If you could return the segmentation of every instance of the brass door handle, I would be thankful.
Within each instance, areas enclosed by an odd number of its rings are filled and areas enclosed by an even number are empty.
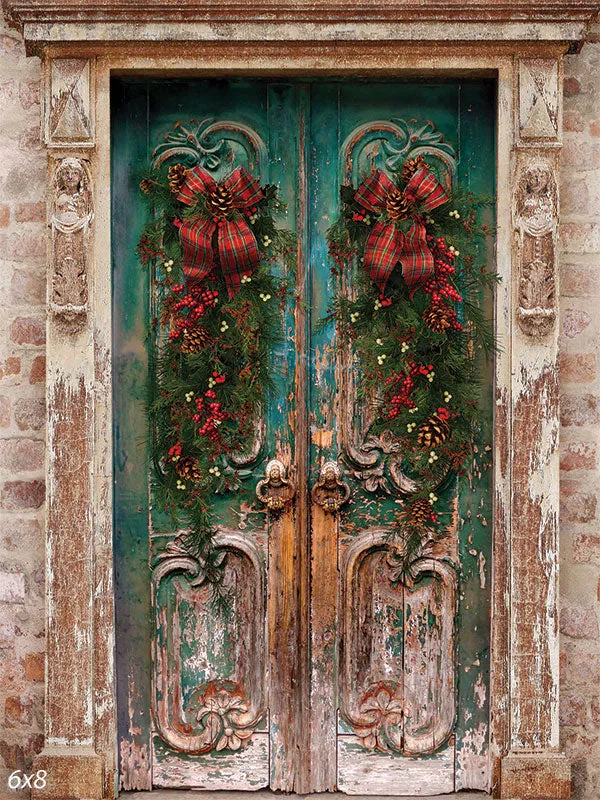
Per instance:
[[[283,463],[277,459],[273,459],[266,465],[265,478],[258,482],[256,489],[256,497],[266,506],[269,511],[277,513],[283,511],[285,507],[289,505],[294,497],[296,488],[294,482],[286,478],[286,469]]]
[[[313,501],[320,506],[326,513],[337,513],[340,509],[350,498],[350,488],[348,484],[341,480],[341,470],[338,464],[333,461],[327,461],[321,466],[318,482],[314,484],[311,493]]]

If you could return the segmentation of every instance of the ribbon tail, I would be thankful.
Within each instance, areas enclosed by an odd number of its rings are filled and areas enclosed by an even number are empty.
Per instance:
[[[181,225],[179,232],[183,250],[183,269],[187,281],[194,283],[201,281],[207,276],[213,267],[213,251],[212,240],[216,225],[211,219],[196,218],[185,222]]]
[[[367,241],[365,251],[365,268],[371,279],[382,292],[398,260],[403,247],[404,236],[393,223],[385,223],[377,222],[373,227]]]
[[[217,237],[219,256],[222,270],[230,299],[236,294],[240,287],[242,277],[251,274],[257,267],[260,259],[257,242],[251,229],[243,219],[222,221],[218,225],[218,233]]]
[[[426,228],[420,218],[415,218],[411,227],[404,238],[402,249],[399,259],[401,263],[403,277],[410,291],[411,300],[420,285],[428,280],[434,270],[434,262],[433,255],[426,241]]]

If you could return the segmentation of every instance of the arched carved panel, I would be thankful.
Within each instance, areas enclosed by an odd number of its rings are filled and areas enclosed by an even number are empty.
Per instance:
[[[340,687],[340,703],[342,714],[366,749],[398,752],[410,756],[433,753],[447,743],[454,729],[456,700],[454,655],[457,582],[455,571],[447,562],[434,558],[420,558],[412,563],[410,578],[397,575],[387,547],[388,532],[383,529],[372,529],[356,539],[346,552],[343,564],[342,635]]]
[[[358,376],[360,367],[351,343],[346,343],[337,350],[336,375],[340,398],[339,419],[341,445],[347,461],[366,490],[372,492],[381,489],[388,493],[410,494],[416,487],[415,483],[401,471],[402,458],[397,441],[386,432],[376,437],[369,431],[374,421],[375,404],[367,398],[360,404],[357,400]],[[447,187],[451,186],[455,168],[455,155],[452,146],[442,141],[442,136],[429,121],[422,123],[394,118],[390,120],[375,120],[357,127],[345,140],[340,151],[340,178],[342,183],[356,186],[374,169],[392,171],[401,166],[407,157],[423,156],[439,174],[440,179]],[[349,298],[354,299],[356,290],[355,274],[340,276],[342,290]]]
[[[223,580],[232,597],[230,612],[215,611],[211,603],[212,595],[210,584],[206,583],[199,562],[178,549],[176,544],[166,551],[153,569],[152,596],[156,628],[154,634],[153,716],[157,732],[169,747],[183,753],[200,754],[215,750],[240,750],[249,739],[265,714],[265,569],[260,555],[252,541],[237,532],[223,531],[214,538],[217,548],[227,553]]]

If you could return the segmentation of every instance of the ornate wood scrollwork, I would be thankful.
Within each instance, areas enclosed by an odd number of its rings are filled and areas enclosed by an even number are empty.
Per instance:
[[[557,194],[554,173],[546,166],[535,166],[527,169],[522,173],[517,185],[516,208],[516,224],[520,234],[520,268],[517,316],[521,330],[527,335],[537,337],[545,336],[553,330],[556,319],[555,252],[557,229]]]
[[[366,749],[399,752],[410,757],[432,753],[445,746],[453,732],[455,721],[455,618],[457,598],[457,578],[452,565],[438,558],[422,556],[414,560],[408,573],[399,573],[389,561],[386,529],[374,529],[360,536],[345,553],[343,572],[343,642],[340,681],[341,712]]]
[[[88,311],[87,257],[90,228],[94,218],[91,176],[87,162],[76,158],[64,158],[56,163],[53,182],[53,206],[50,224],[52,232],[52,264],[53,268],[50,309],[57,324],[64,333],[75,333],[81,330],[85,324]]]
[[[216,546],[229,554],[224,581],[229,581],[234,605],[239,602],[240,613],[221,618],[206,614],[210,604],[210,589],[205,582],[206,577],[201,563],[187,554],[175,541],[159,559],[152,573],[152,596],[156,628],[153,644],[153,719],[159,735],[169,747],[182,753],[199,754],[227,749],[237,751],[245,745],[264,716],[264,637],[263,624],[265,611],[264,568],[259,552],[251,541],[237,532],[223,531],[214,538]],[[223,647],[234,648],[230,653],[223,652],[221,663],[233,665],[226,676],[217,677],[206,667]],[[245,608],[251,609],[251,615],[241,620]],[[182,654],[185,646],[188,658]]]
[[[336,379],[341,392],[339,414],[341,444],[345,459],[353,470],[354,475],[368,492],[382,490],[391,494],[411,494],[417,487],[415,482],[402,472],[402,456],[397,441],[386,431],[376,437],[370,430],[374,420],[374,402],[357,402],[357,373],[359,367],[352,345],[348,343],[338,349],[336,364]],[[447,187],[451,186],[455,167],[455,154],[451,145],[442,141],[442,134],[435,130],[431,122],[420,123],[394,118],[390,121],[376,120],[355,129],[343,143],[340,154],[340,171],[342,182],[356,185],[374,168],[391,170],[408,157],[424,156],[432,164],[436,164],[442,181]],[[354,275],[341,275],[342,290],[349,298],[354,299],[356,281]]]

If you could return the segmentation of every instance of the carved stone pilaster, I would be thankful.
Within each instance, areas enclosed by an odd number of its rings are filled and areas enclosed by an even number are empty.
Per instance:
[[[518,251],[519,271],[517,320],[522,331],[529,336],[540,337],[551,333],[555,326],[557,314],[556,275],[556,261],[555,254],[558,218],[556,181],[552,164],[545,161],[535,163],[528,159],[517,180],[515,203],[515,226],[519,234]]]
[[[520,59],[516,65],[512,208],[513,247],[512,256],[513,337],[511,343],[511,480],[511,541],[509,570],[510,612],[508,649],[510,653],[508,750],[501,762],[498,796],[506,800],[534,797],[547,800],[570,796],[570,764],[559,751],[558,724],[559,679],[558,596],[558,381],[557,370],[558,348],[557,316],[558,278],[556,245],[558,220],[557,165],[561,145],[560,98],[561,63],[556,59]]]
[[[56,162],[54,168],[51,224],[52,236],[52,265],[50,295],[50,310],[59,329],[65,333],[77,333],[84,327],[88,312],[88,277],[87,272],[90,231],[93,220],[92,182],[88,162],[77,158],[65,158]]]

